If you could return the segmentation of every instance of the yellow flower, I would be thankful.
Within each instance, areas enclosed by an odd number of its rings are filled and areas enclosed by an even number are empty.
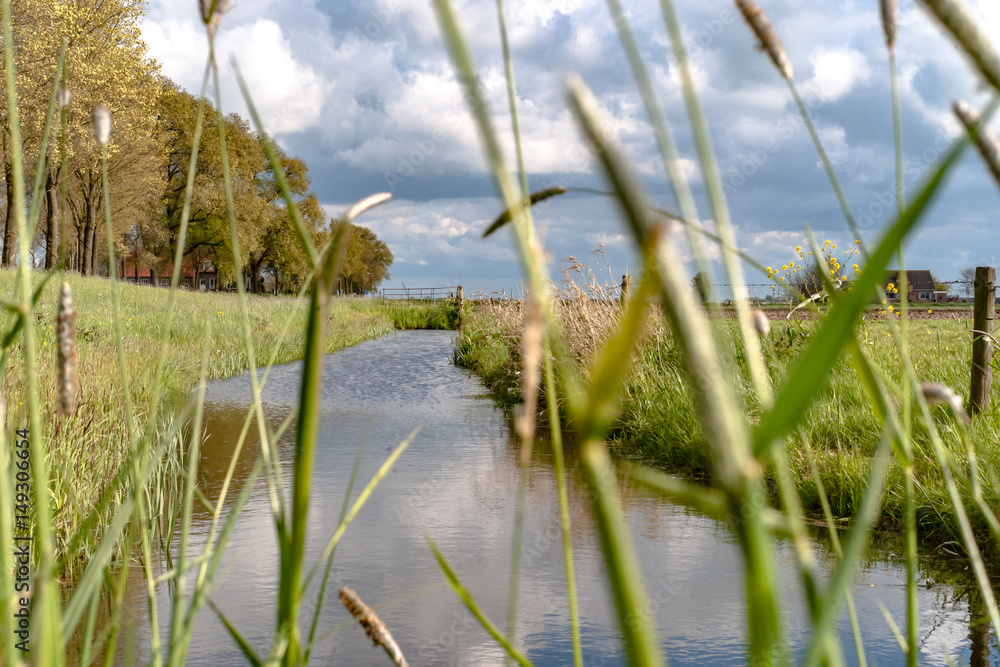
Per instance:
[[[796,252],[801,254],[802,250],[801,246],[796,246]]]
[[[854,271],[858,271],[859,269],[858,265],[856,263],[852,265],[852,267]]]
[[[930,309],[927,310],[928,314],[932,314],[932,310]]]
[[[855,244],[860,245],[861,241],[859,240],[855,240]]]

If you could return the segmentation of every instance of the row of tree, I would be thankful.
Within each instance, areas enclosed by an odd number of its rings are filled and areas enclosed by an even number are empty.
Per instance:
[[[128,257],[132,270],[151,272],[153,285],[170,271],[178,242],[199,101],[160,74],[159,65],[149,57],[139,30],[145,4],[144,0],[18,0],[13,10],[19,105],[28,191],[40,169],[44,184],[41,220],[32,243],[32,262],[51,270],[60,265],[86,275],[108,273],[100,153],[91,131],[91,109],[102,102],[111,108],[115,127],[109,146],[110,203],[117,256]],[[263,141],[244,119],[233,113],[220,119],[211,104],[207,106],[193,187],[188,230],[182,251],[187,263],[196,265],[209,258],[218,274],[217,286],[231,284],[236,275],[223,180],[218,124],[224,122],[238,238],[249,289],[260,293],[267,277],[279,291],[296,291],[307,274],[307,263],[263,147]],[[353,227],[340,286],[347,292],[364,292],[386,279],[393,256],[386,244],[367,228]],[[329,238],[331,223],[311,190],[307,163],[279,151],[279,157],[299,212],[318,247]],[[17,262],[16,226],[13,215],[14,180],[11,168],[10,116],[4,99],[0,114],[0,155],[3,161],[3,228],[0,263],[9,267]],[[47,155],[40,155],[45,115],[55,80],[60,41],[65,34],[69,45],[64,80],[59,84],[73,95],[50,140]]]

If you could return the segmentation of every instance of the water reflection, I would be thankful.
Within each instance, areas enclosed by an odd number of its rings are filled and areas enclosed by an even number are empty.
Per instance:
[[[431,535],[488,615],[500,625],[506,616],[509,558],[519,472],[505,416],[481,396],[482,386],[450,363],[450,333],[407,332],[362,344],[325,358],[321,429],[310,512],[306,565],[313,564],[334,531],[359,443],[366,442],[355,496],[393,448],[419,424],[422,430],[341,540],[331,578],[331,590],[349,584],[380,614],[411,664],[497,665],[503,654],[447,587],[424,539]],[[744,635],[741,558],[734,538],[724,526],[684,506],[668,503],[623,481],[620,490],[650,595],[650,612],[655,619],[671,665],[744,664]],[[531,659],[541,666],[572,663],[557,497],[549,451],[539,447],[530,466],[517,637]],[[259,481],[238,521],[211,597],[261,655],[267,654],[274,627],[278,558],[266,487]],[[584,488],[574,470],[568,488],[586,665],[622,664],[623,659],[599,547]],[[959,588],[937,583],[920,591],[923,663],[986,665],[997,652],[979,599]],[[903,663],[903,656],[877,604],[880,599],[900,626],[905,620],[902,566],[889,550],[872,550],[853,587],[868,657],[879,665]],[[209,434],[201,459],[200,482],[208,499],[216,500],[247,412],[250,394],[248,377],[211,383],[204,414]],[[374,648],[331,592],[324,601],[314,658],[319,663],[385,664],[385,656]],[[197,665],[235,664],[243,658],[211,610],[203,610],[196,625],[188,662]],[[780,543],[775,549],[785,590],[785,614],[797,652],[802,652],[809,637],[791,549]],[[273,430],[296,404],[300,363],[275,368],[264,391],[265,413]],[[259,453],[255,425],[237,462],[232,499],[246,480]],[[131,618],[147,618],[144,581],[140,574],[130,581]],[[202,551],[212,517],[202,508],[195,514],[191,550]],[[160,637],[168,638],[170,590],[159,587]],[[848,664],[856,663],[849,626],[842,620],[840,630]],[[292,428],[277,443],[281,461],[291,463]],[[136,630],[137,646],[148,655],[149,627]],[[832,556],[820,540],[816,555],[828,573]],[[308,594],[304,628],[316,607],[317,589]]]

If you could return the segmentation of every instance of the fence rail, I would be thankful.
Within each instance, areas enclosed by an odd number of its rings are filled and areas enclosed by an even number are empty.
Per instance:
[[[450,299],[455,299],[459,287],[432,287],[410,288],[385,288],[381,290],[381,296],[383,300],[421,300],[432,301]]]

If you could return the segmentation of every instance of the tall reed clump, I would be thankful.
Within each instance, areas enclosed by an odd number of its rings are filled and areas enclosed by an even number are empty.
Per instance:
[[[712,321],[696,300],[670,237],[677,223],[686,229],[700,269],[707,267],[698,249],[706,236],[720,245],[725,283],[741,285],[744,254],[735,247],[720,175],[673,1],[659,1],[696,146],[706,195],[720,234],[710,236],[701,225],[665,114],[618,0],[606,0],[634,75],[681,212],[654,210],[585,83],[572,75],[566,81],[569,108],[615,198],[642,262],[642,281],[600,338],[603,342],[582,362],[572,354],[573,327],[558,308],[543,312],[547,359],[556,367],[562,393],[545,403],[550,423],[559,424],[562,410],[580,437],[582,466],[590,481],[591,497],[624,644],[630,664],[662,664],[659,644],[642,611],[645,593],[615,493],[605,441],[621,405],[629,406],[645,390],[641,383],[669,381],[674,404],[691,417],[690,457],[711,477],[713,489],[692,484],[637,465],[629,468],[632,478],[729,521],[743,555],[749,663],[786,664],[792,660],[780,606],[782,582],[776,579],[771,545],[777,535],[791,535],[812,632],[803,657],[806,664],[842,664],[845,655],[832,626],[844,604],[853,625],[858,662],[866,662],[848,588],[881,510],[903,519],[907,568],[907,629],[903,647],[909,664],[915,664],[919,646],[915,572],[918,511],[913,479],[933,492],[920,513],[939,512],[965,551],[996,633],[1000,622],[979,546],[1000,537],[994,468],[999,452],[989,444],[995,423],[967,426],[957,408],[930,408],[943,393],[926,380],[965,384],[953,371],[920,363],[926,343],[907,322],[907,311],[887,313],[884,338],[862,322],[870,300],[882,300],[880,277],[918,224],[972,138],[978,141],[997,105],[996,98],[977,116],[964,115],[968,132],[955,141],[908,199],[902,196],[900,120],[894,49],[898,31],[895,1],[880,6],[892,74],[899,206],[871,248],[855,233],[864,267],[848,292],[831,282],[832,269],[807,228],[808,247],[830,306],[814,324],[787,325],[765,337],[739,289],[734,293],[737,319],[731,326]],[[517,357],[514,334],[537,326],[531,304],[546,269],[540,254],[524,243],[532,199],[525,189],[510,197],[499,137],[478,84],[476,68],[449,0],[435,1],[439,18],[508,213],[498,221],[522,220],[514,230],[530,287],[522,312],[487,312],[495,321],[471,323],[457,345],[456,358],[475,358],[476,349],[490,350],[479,358],[505,392],[516,388],[505,376],[504,363]],[[794,68],[766,14],[751,0],[735,3],[800,110],[850,228],[857,229],[842,187],[794,83]],[[1000,90],[996,52],[958,0],[922,0],[991,88]],[[847,536],[834,545],[839,558],[828,581],[820,582],[803,519],[804,506],[821,508],[832,526],[834,509],[852,518]],[[818,441],[824,421],[816,416],[825,406],[853,424],[842,434],[864,450],[863,467],[841,457],[832,461]],[[652,344],[640,345],[652,313],[665,325]],[[442,559],[448,580],[475,614],[475,604]],[[538,372],[521,347],[523,386]],[[775,354],[783,339],[798,348],[790,362]],[[514,660],[519,656],[509,637],[496,638]],[[830,482],[850,478],[852,488],[846,492]],[[514,68],[505,45],[504,56],[509,82]],[[851,503],[830,504],[849,496]]]

